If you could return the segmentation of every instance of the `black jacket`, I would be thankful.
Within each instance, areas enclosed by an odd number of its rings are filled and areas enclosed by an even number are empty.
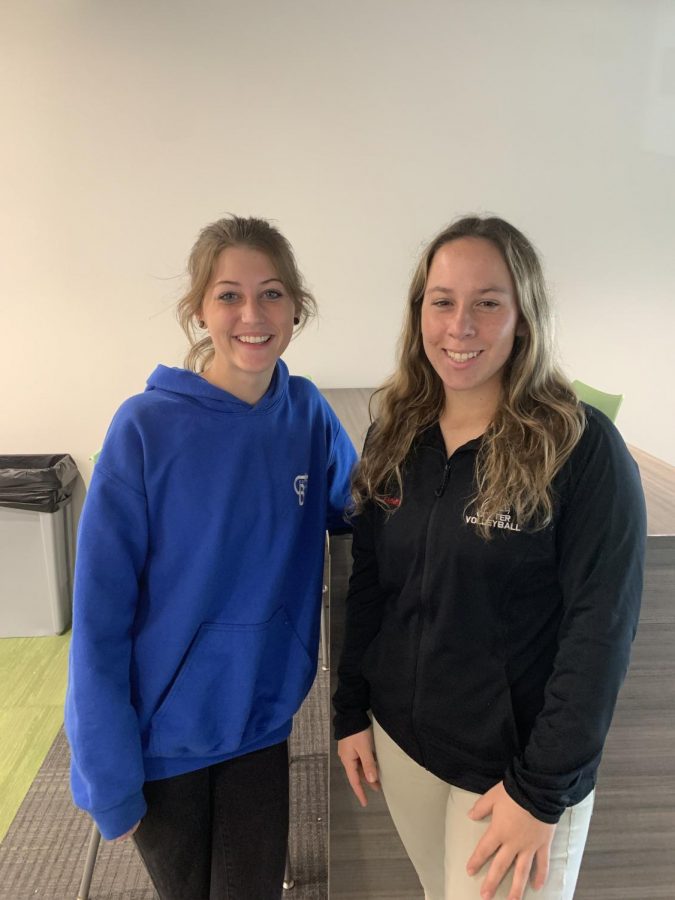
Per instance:
[[[589,406],[584,434],[555,481],[555,521],[545,530],[530,532],[506,511],[492,523],[492,541],[483,539],[466,507],[475,490],[475,461],[480,439],[468,442],[447,459],[438,424],[419,435],[403,468],[403,500],[391,515],[372,503],[354,522],[353,567],[348,596],[345,642],[338,671],[335,724],[337,739],[369,727],[368,710],[408,755],[444,781],[481,794],[503,778],[508,795],[542,821],[556,823],[565,808],[582,800],[592,788],[637,625],[642,587],[646,527],[644,501],[637,468],[612,422]]]

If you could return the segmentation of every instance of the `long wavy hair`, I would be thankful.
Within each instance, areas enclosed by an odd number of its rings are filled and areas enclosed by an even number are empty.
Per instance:
[[[177,303],[177,318],[187,337],[190,345],[184,364],[186,368],[196,372],[203,372],[215,355],[211,336],[204,334],[199,322],[200,311],[206,290],[211,280],[215,264],[221,252],[227,248],[243,246],[262,252],[271,260],[281,281],[293,300],[297,322],[294,333],[300,332],[309,319],[315,315],[317,308],[315,299],[306,286],[297,265],[291,245],[285,237],[266,220],[258,218],[245,218],[231,215],[207,225],[201,232],[190,253],[187,269],[190,283],[187,291]]]
[[[511,355],[504,368],[501,399],[495,415],[482,440],[476,462],[476,492],[469,505],[478,517],[480,530],[487,539],[491,535],[490,521],[506,508],[514,513],[516,521],[534,531],[543,528],[552,521],[554,500],[551,483],[581,437],[586,418],[570,384],[556,365],[551,304],[538,255],[526,236],[501,218],[471,216],[459,219],[439,233],[423,251],[409,289],[406,315],[399,344],[397,369],[373,396],[378,413],[353,480],[352,493],[356,513],[370,500],[391,511],[386,499],[394,493],[404,502],[401,469],[417,434],[440,419],[445,403],[444,386],[424,352],[421,330],[421,310],[430,266],[436,252],[448,242],[467,237],[487,239],[499,250],[513,278],[520,315],[527,328],[523,336],[516,336]]]

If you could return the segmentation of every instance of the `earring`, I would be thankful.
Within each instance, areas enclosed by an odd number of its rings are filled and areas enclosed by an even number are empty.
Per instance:
[[[202,329],[206,328],[205,327],[205,321],[202,319],[198,319],[197,322],[198,326]]]
[[[297,326],[299,324],[300,320],[298,316],[294,316],[293,320],[293,324]]]

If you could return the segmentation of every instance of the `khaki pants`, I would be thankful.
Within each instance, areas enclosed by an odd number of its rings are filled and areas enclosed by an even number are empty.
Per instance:
[[[373,721],[375,745],[382,787],[392,819],[423,886],[426,900],[480,900],[480,887],[487,873],[487,864],[473,877],[466,873],[466,864],[490,820],[472,821],[466,816],[479,795],[447,784],[417,764],[398,747],[377,723]],[[552,845],[548,880],[542,891],[534,891],[528,887],[523,896],[529,900],[569,900],[573,897],[591,817],[594,795],[593,792],[579,804],[566,810],[557,826]],[[507,899],[512,875],[507,873],[494,898]]]

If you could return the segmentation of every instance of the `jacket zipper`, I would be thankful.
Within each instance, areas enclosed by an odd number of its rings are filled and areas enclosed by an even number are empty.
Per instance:
[[[425,538],[425,550],[420,598],[420,612],[417,633],[417,648],[412,700],[411,718],[412,730],[417,744],[420,750],[422,766],[426,768],[423,746],[419,738],[415,721],[417,704],[416,700],[418,676],[421,655],[420,651],[424,622],[424,614],[427,603],[427,595],[426,584],[428,573],[429,543],[431,533],[432,535],[431,525],[439,507],[439,501],[442,497],[449,481],[451,468],[451,458],[448,458],[445,464],[441,483],[434,491],[435,499],[428,517]]]
[[[445,465],[443,476],[441,483],[434,493],[436,498],[441,498],[443,495],[447,486],[450,474],[451,461],[449,457]]]

